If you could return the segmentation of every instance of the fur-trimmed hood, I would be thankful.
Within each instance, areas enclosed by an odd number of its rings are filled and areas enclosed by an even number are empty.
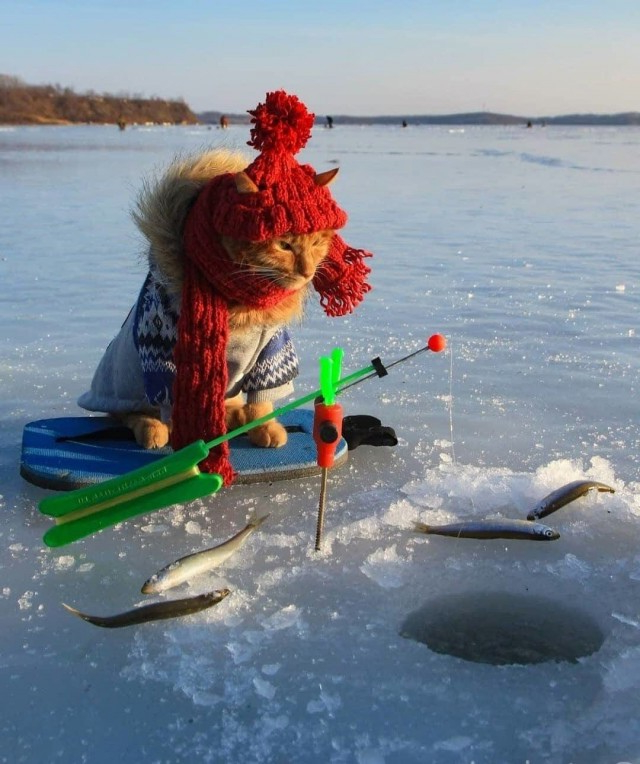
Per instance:
[[[178,300],[182,290],[183,272],[183,230],[187,214],[201,189],[212,178],[225,173],[236,173],[246,168],[251,160],[244,154],[224,149],[215,149],[184,158],[177,158],[160,177],[145,181],[132,214],[137,226],[149,242],[149,267],[157,272],[167,290],[174,299]]]

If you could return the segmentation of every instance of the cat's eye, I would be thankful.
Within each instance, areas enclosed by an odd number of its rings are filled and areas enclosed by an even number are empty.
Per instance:
[[[294,252],[293,247],[289,242],[285,241],[280,241],[279,244],[280,248],[286,251],[289,251]]]

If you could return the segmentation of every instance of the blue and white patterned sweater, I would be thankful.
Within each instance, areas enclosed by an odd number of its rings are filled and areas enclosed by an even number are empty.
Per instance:
[[[167,421],[171,418],[172,390],[176,372],[173,353],[177,338],[177,326],[179,310],[156,275],[151,271],[146,279],[136,303],[124,323],[119,333],[109,345],[97,368],[90,389],[79,398],[78,404],[87,410],[110,413],[145,412]],[[227,348],[228,398],[244,392],[248,403],[279,399],[293,392],[292,380],[298,375],[298,361],[293,344],[284,326],[260,326],[238,334],[230,333]]]

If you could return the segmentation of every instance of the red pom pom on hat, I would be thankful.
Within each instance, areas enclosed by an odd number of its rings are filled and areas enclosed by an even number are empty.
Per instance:
[[[252,122],[254,126],[251,130],[251,140],[247,142],[257,150],[263,152],[285,152],[293,155],[306,145],[311,133],[315,118],[314,114],[309,112],[304,104],[294,95],[290,95],[282,90],[268,93],[264,102],[248,112],[253,117]]]

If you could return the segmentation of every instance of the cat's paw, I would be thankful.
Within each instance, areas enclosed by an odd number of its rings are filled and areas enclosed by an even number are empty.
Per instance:
[[[273,448],[285,446],[287,440],[287,431],[281,424],[272,420],[248,431],[248,439],[255,445],[261,447],[269,447]]]
[[[225,411],[225,419],[227,432],[242,426],[247,423],[247,416],[243,406],[237,406],[227,405]]]
[[[124,418],[125,424],[133,431],[136,442],[145,449],[149,449],[162,448],[168,444],[170,435],[170,429],[168,425],[153,417],[139,414],[131,414]]]

